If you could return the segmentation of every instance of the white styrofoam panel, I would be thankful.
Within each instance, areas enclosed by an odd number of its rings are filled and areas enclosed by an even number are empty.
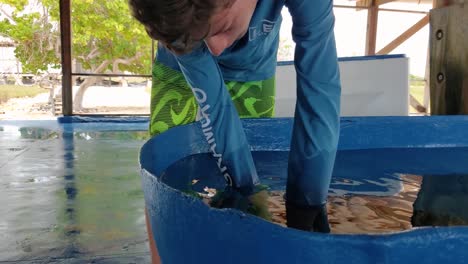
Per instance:
[[[346,58],[340,59],[339,64],[342,84],[341,111],[341,116],[407,116],[409,111],[409,59],[402,55],[390,55],[386,56],[381,56]],[[276,98],[275,117],[290,117],[294,115],[294,111],[296,98],[296,75],[293,63],[280,63],[277,68],[276,79]]]

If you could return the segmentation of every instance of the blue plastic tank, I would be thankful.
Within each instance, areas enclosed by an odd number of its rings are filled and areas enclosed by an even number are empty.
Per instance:
[[[414,228],[408,231],[383,234],[361,234],[347,235],[310,233],[283,227],[232,209],[212,209],[199,199],[182,192],[193,180],[197,180],[196,188],[222,186],[223,180],[217,169],[215,161],[209,157],[209,148],[198,125],[194,124],[173,128],[151,139],[143,146],[140,156],[142,183],[152,232],[162,263],[178,264],[197,263],[410,263],[468,263],[468,227],[434,227]],[[342,118],[339,148],[333,178],[344,176],[379,181],[382,175],[396,175],[401,172],[419,175],[457,175],[468,174],[468,117],[460,116],[449,117],[440,116],[436,117],[384,117]],[[260,177],[272,187],[281,189],[286,176],[287,156],[292,126],[292,119],[259,119],[243,121]],[[391,195],[399,189],[398,183],[383,189],[375,190],[366,185],[350,187],[363,192],[379,191]],[[272,178],[280,180],[267,182]]]

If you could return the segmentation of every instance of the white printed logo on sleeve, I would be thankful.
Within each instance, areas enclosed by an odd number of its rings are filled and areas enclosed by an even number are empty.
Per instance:
[[[261,36],[265,36],[270,33],[273,29],[276,23],[275,21],[272,21],[264,19],[265,20],[262,20],[260,25],[259,26],[251,27],[249,29],[249,41],[252,41],[256,39]]]
[[[212,131],[213,127],[211,124],[211,120],[209,115],[207,111],[212,107],[208,104],[206,104],[207,99],[207,95],[202,89],[196,88],[192,88],[194,94],[196,99],[200,106],[199,111],[197,114],[197,118],[201,122],[202,130],[206,140],[210,146],[210,149],[214,158],[216,158],[218,167],[223,175],[229,186],[232,186],[233,183],[232,178],[227,171],[227,167],[223,165],[223,158],[222,153],[218,153],[216,149],[217,145],[216,140]]]

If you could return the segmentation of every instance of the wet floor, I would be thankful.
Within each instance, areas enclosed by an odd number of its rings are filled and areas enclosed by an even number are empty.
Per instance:
[[[138,169],[138,152],[147,137],[146,132],[84,131],[67,130],[63,132],[34,127],[0,126],[0,199],[2,203],[0,210],[0,260],[23,263],[148,263],[150,258],[145,225],[143,196]]]

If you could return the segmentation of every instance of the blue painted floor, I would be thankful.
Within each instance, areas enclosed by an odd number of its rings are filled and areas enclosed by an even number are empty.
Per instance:
[[[59,125],[51,121],[41,122],[0,122],[0,202],[0,263],[149,263],[150,259],[144,214],[144,204],[139,173],[138,156],[139,149],[147,138],[146,127],[144,123],[129,125],[109,124],[93,125],[87,124],[67,125]]]

